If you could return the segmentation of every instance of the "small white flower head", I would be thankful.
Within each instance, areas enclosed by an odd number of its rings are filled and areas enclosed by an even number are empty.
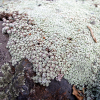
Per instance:
[[[6,23],[3,23],[2,25],[3,27],[6,26]]]
[[[5,22],[8,21],[4,18],[2,19],[4,23]]]
[[[11,30],[7,30],[7,33],[10,34],[11,34]]]

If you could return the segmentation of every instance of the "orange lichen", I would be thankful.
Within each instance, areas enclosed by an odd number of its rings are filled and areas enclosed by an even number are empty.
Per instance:
[[[45,39],[45,37],[42,38]]]
[[[31,33],[28,34],[31,35]]]

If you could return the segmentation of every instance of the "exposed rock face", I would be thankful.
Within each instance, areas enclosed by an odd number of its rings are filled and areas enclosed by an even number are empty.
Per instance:
[[[3,33],[2,35],[2,25],[3,21],[0,21],[0,68],[5,62],[9,62],[11,58],[10,54],[7,48],[6,47],[9,37],[8,34],[4,35]]]

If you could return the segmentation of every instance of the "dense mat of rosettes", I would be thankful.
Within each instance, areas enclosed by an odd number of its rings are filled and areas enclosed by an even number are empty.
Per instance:
[[[58,46],[61,47],[60,43],[58,42],[64,42],[61,40],[61,36],[57,35],[57,33],[56,33],[53,35],[49,33],[46,33],[41,29],[34,23],[34,20],[29,20],[27,15],[25,14],[18,14],[18,12],[13,12],[13,15],[8,18],[10,20],[5,20],[7,19],[3,18],[4,23],[3,24],[4,28],[2,29],[2,33],[8,33],[9,35],[9,40],[7,44],[7,48],[9,48],[9,51],[12,57],[12,65],[14,65],[20,60],[23,58],[27,58],[31,63],[32,61],[34,68],[32,69],[36,72],[36,76],[34,77],[33,78],[35,82],[38,82],[44,85],[48,86],[50,82],[50,80],[55,78],[58,74],[61,74],[62,70],[62,62],[59,62],[58,63],[57,50]],[[62,55],[61,55],[58,53],[60,60],[62,57],[62,61],[63,59]],[[66,63],[66,59],[65,61],[63,61],[65,63]],[[62,41],[59,41],[60,40]]]
[[[2,29],[2,33],[8,33],[9,35],[9,40],[7,44],[7,48],[8,48],[10,53],[12,57],[12,65],[18,64],[17,63],[17,62],[24,58],[28,59],[32,64],[33,62],[33,69],[36,73],[36,76],[33,77],[33,79],[36,83],[40,82],[39,83],[45,86],[48,86],[50,82],[50,80],[60,75],[62,76],[64,73],[64,77],[72,84],[75,84],[80,86],[87,85],[91,86],[91,85],[95,84],[96,79],[95,76],[97,72],[97,65],[93,64],[96,66],[92,67],[92,61],[93,63],[95,59],[94,55],[97,55],[95,51],[92,50],[91,42],[87,40],[85,40],[85,45],[83,42],[80,34],[77,33],[77,36],[76,34],[71,36],[71,38],[67,36],[63,36],[57,33],[51,34],[42,30],[42,29],[38,27],[38,25],[34,22],[33,18],[29,19],[27,14],[19,14],[17,11],[13,12],[11,16],[9,16],[8,20],[4,18],[3,19],[4,23],[3,24],[4,28]],[[89,50],[85,48],[87,48],[87,42],[91,47],[91,51],[89,54]],[[84,40],[84,38],[87,37],[87,33],[82,36]],[[75,38],[76,35],[76,40]]]

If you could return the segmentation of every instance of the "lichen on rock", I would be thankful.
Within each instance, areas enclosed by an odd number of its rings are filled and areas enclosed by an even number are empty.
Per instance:
[[[21,62],[15,67],[15,73],[13,73],[10,65],[8,64],[10,63],[5,63],[3,66],[2,64],[1,71],[3,75],[4,76],[0,77],[0,99],[4,100],[2,99],[6,98],[6,100],[10,100],[8,99],[12,100],[16,100],[15,99],[19,94],[21,91],[25,91],[22,89],[22,87],[25,83],[24,73],[23,70],[24,72],[23,68],[25,68],[20,64]]]

